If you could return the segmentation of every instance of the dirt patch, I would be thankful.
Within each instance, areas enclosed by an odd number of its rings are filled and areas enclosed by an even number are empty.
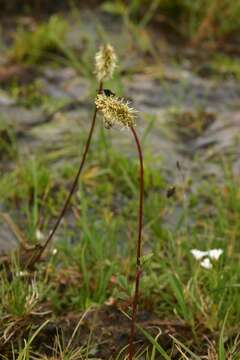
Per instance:
[[[101,359],[114,359],[122,351],[120,359],[124,358],[129,339],[130,321],[124,313],[116,306],[110,306],[104,305],[103,307],[86,311],[85,313],[69,313],[57,319],[53,319],[46,324],[32,343],[32,351],[43,355],[52,356],[57,356],[60,348],[64,348],[68,347],[71,350],[79,348],[89,347],[89,357]],[[166,351],[172,349],[172,341],[169,334],[176,336],[180,333],[184,334],[188,333],[188,337],[191,338],[191,331],[185,323],[180,321],[161,320],[151,313],[146,311],[140,311],[138,315],[138,322],[139,328],[135,337],[135,348],[137,352],[152,346],[141,331],[140,327],[146,331],[154,338],[159,334],[158,342]],[[11,337],[11,341],[3,341],[3,335],[0,344],[0,350],[2,355],[9,356],[12,352],[11,345],[12,343],[16,345],[19,339],[29,338],[29,335],[34,333],[49,316],[49,314],[44,316],[44,308],[37,314],[32,314],[24,318],[15,319],[15,326],[13,320],[11,323],[11,328],[5,333],[5,337],[14,331],[14,336]],[[28,328],[31,324],[31,329]]]

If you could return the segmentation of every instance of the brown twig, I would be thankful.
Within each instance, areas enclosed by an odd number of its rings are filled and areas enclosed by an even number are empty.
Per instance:
[[[76,175],[64,205],[59,215],[53,228],[44,244],[42,245],[38,254],[34,259],[27,264],[28,269],[29,268],[33,268],[34,264],[39,261],[43,253],[49,244],[55,233],[69,205],[73,194],[76,189],[80,175],[82,171],[87,156],[91,141],[93,132],[95,127],[97,111],[96,105],[95,108],[91,125],[84,152]],[[103,84],[100,82],[98,90],[99,94],[102,90]]]
[[[140,165],[140,169],[139,192],[139,201],[138,222],[138,226],[137,249],[136,264],[135,287],[135,291],[132,306],[131,328],[129,340],[129,360],[133,360],[134,348],[134,343],[133,345],[134,340],[136,325],[136,316],[139,297],[139,289],[141,273],[141,249],[142,237],[143,215],[143,209],[144,187],[144,173],[143,156],[139,139],[135,130],[132,126],[130,128],[135,140],[138,152],[139,159]]]

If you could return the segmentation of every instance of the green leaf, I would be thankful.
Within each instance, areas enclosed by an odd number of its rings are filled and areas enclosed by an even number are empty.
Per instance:
[[[158,343],[156,339],[154,338],[145,330],[139,325],[137,323],[137,328],[141,331],[148,340],[154,347],[158,352],[158,353],[162,355],[162,357],[166,360],[171,360],[170,356],[169,356],[159,343]]]
[[[181,342],[173,336],[170,335],[170,336],[174,341],[175,343],[185,350],[188,354],[192,356],[192,360],[194,359],[197,360],[201,360],[201,358],[195,354],[187,347]]]
[[[118,15],[123,15],[126,10],[125,6],[122,5],[124,4],[120,4],[112,1],[111,2],[105,1],[101,6],[101,8],[102,10],[111,14]]]
[[[229,312],[230,309],[229,309],[226,314],[224,319],[220,334],[219,345],[219,360],[225,360],[226,358],[224,343],[224,335],[225,327],[227,319]]]
[[[146,267],[146,265],[148,265],[153,256],[153,253],[150,253],[141,257],[141,265],[142,267]]]
[[[176,275],[171,275],[169,281],[170,279],[170,284],[172,288],[175,297],[176,297],[178,305],[178,310],[180,314],[184,319],[188,321],[191,320],[191,316],[190,316],[188,307],[186,303],[184,295],[183,286],[179,279]]]

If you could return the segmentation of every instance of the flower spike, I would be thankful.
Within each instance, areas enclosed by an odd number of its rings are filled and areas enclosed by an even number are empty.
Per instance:
[[[113,95],[107,96],[104,94],[98,94],[96,98],[95,102],[97,109],[101,111],[103,115],[104,121],[104,125],[108,128],[110,128],[116,124],[122,127],[127,127],[127,128],[131,127],[135,125],[135,118],[137,111],[129,106],[127,102],[124,102],[124,99],[117,97]]]
[[[108,44],[100,47],[100,49],[97,53],[95,57],[95,72],[97,76],[97,79],[100,81],[106,80],[112,78],[113,73],[116,67],[117,57],[113,48],[110,44]]]

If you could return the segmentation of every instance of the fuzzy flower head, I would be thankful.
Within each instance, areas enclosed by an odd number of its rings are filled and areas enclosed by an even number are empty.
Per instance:
[[[106,44],[106,45],[101,46],[99,51],[96,53],[95,60],[95,72],[99,81],[101,81],[106,80],[111,78],[116,67],[117,57],[113,48],[110,44]]]
[[[124,128],[125,127],[129,128],[135,125],[136,110],[130,107],[127,102],[124,102],[124,100],[113,95],[107,96],[104,94],[98,94],[95,101],[96,107],[98,110],[102,112],[105,127],[109,129],[115,125],[119,125]]]

